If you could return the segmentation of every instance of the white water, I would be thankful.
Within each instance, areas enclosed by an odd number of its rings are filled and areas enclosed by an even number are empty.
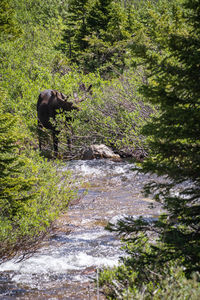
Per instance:
[[[124,162],[115,162],[103,160],[95,160],[91,161],[76,161],[68,162],[65,169],[72,169],[75,177],[91,183],[87,195],[82,198],[80,202],[70,207],[68,213],[63,217],[62,224],[66,230],[57,231],[48,242],[48,245],[41,249],[27,260],[19,262],[12,260],[0,265],[0,299],[88,299],[87,294],[87,288],[91,277],[95,277],[97,268],[105,266],[113,266],[118,264],[119,258],[122,254],[120,250],[120,242],[116,235],[105,230],[104,227],[108,221],[113,221],[127,215],[148,215],[151,211],[148,207],[152,200],[142,198],[140,191],[143,184],[148,178],[131,170],[134,166]],[[157,208],[152,214],[159,214],[159,209]],[[80,188],[80,193],[84,192],[85,188]]]

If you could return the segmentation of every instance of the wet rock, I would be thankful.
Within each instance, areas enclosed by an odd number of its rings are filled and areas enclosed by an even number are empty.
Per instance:
[[[137,149],[127,147],[127,149],[125,146],[124,148],[119,150],[119,152],[118,152],[121,158],[130,158],[136,161],[141,162],[143,161],[146,156],[147,158],[148,153],[143,148]]]
[[[120,157],[119,155],[114,153],[112,149],[103,144],[99,144],[101,145],[94,144],[94,145],[89,146],[84,152],[82,156],[82,159],[87,160],[103,158],[110,159],[117,161],[119,160],[120,162]]]

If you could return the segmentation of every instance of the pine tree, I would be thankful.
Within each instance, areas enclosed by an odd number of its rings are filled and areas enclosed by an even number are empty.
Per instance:
[[[19,156],[19,150],[18,137],[16,133],[16,118],[10,114],[3,111],[2,104],[0,107],[0,168],[0,208],[1,206],[0,214],[0,218],[12,219],[23,207],[24,203],[33,197],[35,195],[31,191],[33,184],[37,181],[33,178],[26,178],[23,173],[23,167],[26,161]],[[1,100],[3,96],[3,92],[1,92]]]
[[[70,0],[68,4],[68,10],[67,12],[65,28],[63,34],[63,42],[61,46],[61,49],[65,52],[66,56],[76,62],[77,51],[78,52],[84,50],[87,46],[87,42],[83,40],[87,33],[86,22],[86,16],[88,12],[88,0],[80,0],[82,1],[74,0]]]
[[[164,244],[163,254],[162,259],[166,258],[170,259],[183,258],[183,262],[190,271],[195,270],[199,270],[200,252],[200,137],[200,84],[200,51],[200,2],[193,0],[185,2],[186,12],[185,22],[186,27],[182,29],[177,27],[176,32],[170,34],[167,41],[162,42],[163,51],[160,46],[161,55],[157,50],[156,54],[145,45],[143,58],[148,70],[148,84],[143,86],[143,92],[146,98],[160,107],[160,112],[159,116],[153,118],[152,122],[146,125],[143,132],[150,138],[149,142],[150,154],[149,158],[143,163],[143,172],[150,172],[167,177],[169,182],[160,184],[155,181],[145,188],[148,193],[153,193],[156,200],[160,202],[167,211],[166,215],[160,219],[160,223],[155,223],[155,227],[159,227],[161,240]],[[160,47],[157,36],[154,41],[155,45],[154,49]],[[182,184],[177,193],[177,184]]]
[[[0,39],[2,39],[6,37],[6,39],[12,39],[18,36],[21,32],[21,30],[17,21],[15,17],[15,12],[12,6],[12,4],[11,0],[1,0],[0,5]]]
[[[110,0],[98,0],[92,1],[86,0],[79,2],[75,0],[71,0],[69,4],[66,28],[64,32],[63,39],[62,49],[71,60],[71,61],[76,63],[83,68],[85,72],[92,72],[97,69],[100,69],[102,74],[115,70],[118,71],[123,71],[124,67],[125,45],[130,34],[129,29],[127,26],[127,16],[123,7],[117,2]]]
[[[143,65],[146,71],[146,80],[140,89],[147,100],[158,106],[160,112],[144,127],[143,132],[148,138],[149,155],[142,165],[143,172],[155,174],[163,177],[162,181],[152,180],[145,188],[146,193],[153,195],[154,199],[161,204],[165,212],[160,218],[151,225],[144,220],[125,226],[125,231],[136,233],[140,231],[146,234],[146,230],[151,230],[158,233],[157,244],[152,245],[151,255],[146,254],[148,258],[144,262],[144,254],[141,258],[144,264],[149,264],[150,260],[160,268],[165,262],[178,260],[185,266],[188,273],[193,271],[200,270],[200,163],[200,61],[200,2],[195,0],[185,0],[183,7],[181,1],[161,1],[157,3],[158,10],[148,5],[148,10],[144,8],[142,21],[136,22],[137,26],[136,36],[133,41],[133,52],[137,57],[137,62]],[[148,19],[148,28],[146,25]]]
[[[126,12],[119,3],[107,0],[100,0],[96,1],[89,14],[87,20],[88,25],[90,34],[86,38],[88,42],[89,46],[87,51],[83,55],[84,60],[87,62],[87,66],[90,70],[99,69],[101,73],[105,75],[108,73],[122,73],[125,67],[125,62],[126,44],[131,32],[127,26],[127,16]]]
[[[100,31],[104,30],[104,32],[107,28],[109,20],[110,8],[110,7],[112,0],[96,0],[91,8],[90,13],[87,18],[87,23],[90,29],[90,31],[92,30],[98,34],[96,35],[100,34]]]

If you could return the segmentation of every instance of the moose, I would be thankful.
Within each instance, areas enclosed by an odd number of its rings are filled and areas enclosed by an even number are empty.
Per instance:
[[[80,111],[78,104],[86,99],[89,92],[91,94],[92,84],[87,89],[83,83],[79,86],[79,90],[84,92],[84,96],[80,99],[78,97],[76,93],[74,93],[74,101],[69,101],[69,96],[66,96],[62,93],[55,90],[47,89],[40,93],[37,104],[38,129],[39,137],[39,148],[41,152],[42,146],[42,138],[41,133],[43,127],[52,131],[53,141],[54,155],[57,156],[58,152],[58,135],[60,131],[57,128],[56,115],[62,111],[71,112],[69,111],[75,110]],[[71,141],[68,136],[68,142],[69,150],[71,150]],[[72,119],[68,116],[65,121],[68,122]]]

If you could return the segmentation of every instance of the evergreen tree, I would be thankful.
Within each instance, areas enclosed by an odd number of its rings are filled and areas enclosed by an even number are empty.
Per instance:
[[[12,1],[10,0],[1,0],[0,5],[0,39],[2,39],[6,37],[6,39],[11,39],[17,36],[21,33],[21,30],[18,23],[17,22],[15,16],[15,12],[12,6]]]
[[[200,2],[194,0],[185,2],[186,11],[185,22],[187,26],[187,31],[179,29],[174,33],[171,33],[167,42],[168,51],[159,59],[159,53],[155,59],[153,53],[149,56],[146,49],[144,59],[151,72],[148,85],[143,86],[144,95],[151,101],[160,106],[160,115],[144,128],[144,133],[151,138],[149,144],[151,150],[150,157],[144,162],[143,169],[146,172],[152,172],[163,176],[167,175],[169,182],[161,184],[153,183],[146,187],[146,192],[154,193],[156,200],[163,204],[164,209],[167,209],[167,214],[155,226],[160,228],[160,237],[165,246],[163,252],[163,257],[170,259],[182,257],[185,265],[190,271],[195,270],[199,270],[200,254],[200,138],[200,124],[199,120],[200,116],[200,51]],[[177,184],[182,184],[178,192]]]
[[[66,19],[66,24],[65,29],[63,33],[63,44],[60,46],[63,52],[65,52],[66,56],[73,60],[74,61],[76,61],[76,56],[78,51],[84,50],[87,46],[87,42],[83,40],[87,33],[86,22],[86,16],[88,12],[88,0],[83,0],[79,1],[75,0],[70,0],[68,4],[68,9]]]
[[[85,53],[83,53],[83,58],[86,63],[89,70],[100,69],[101,73],[105,75],[107,73],[122,73],[125,67],[125,62],[126,44],[131,32],[127,25],[127,16],[126,12],[119,3],[107,0],[106,1],[98,0],[92,8],[87,20],[88,25],[90,34],[86,38],[89,44],[89,47]]]
[[[148,138],[148,144],[150,151],[149,155],[142,165],[143,172],[154,173],[165,178],[161,181],[153,180],[145,187],[146,194],[152,194],[155,200],[161,204],[165,211],[158,221],[154,221],[151,225],[144,220],[135,221],[125,225],[124,230],[132,233],[142,232],[146,234],[146,230],[151,230],[158,233],[159,238],[156,244],[152,245],[151,255],[146,254],[146,259],[143,253],[140,258],[144,265],[148,265],[151,261],[161,267],[165,262],[179,259],[189,273],[196,270],[200,270],[200,171],[200,84],[200,6],[200,2],[195,0],[184,0],[184,6],[180,5],[181,1],[157,2],[161,9],[157,11],[150,6],[143,13],[148,15],[148,29],[145,25],[145,19],[137,23],[137,30],[133,45],[133,52],[140,58],[139,63],[146,67],[147,82],[142,85],[141,90],[146,99],[159,107],[159,113],[144,127],[143,132]],[[163,13],[164,5],[171,7]]]
[[[80,2],[75,0],[71,0],[69,6],[66,27],[63,37],[63,43],[61,47],[69,58],[83,68],[85,72],[92,72],[97,69],[100,69],[102,74],[105,74],[113,69],[117,71],[122,71],[124,68],[125,44],[130,34],[130,29],[127,25],[127,16],[123,7],[117,2],[110,0],[97,0],[93,1],[85,0]],[[66,48],[66,41],[68,46]]]
[[[105,31],[107,28],[109,22],[110,6],[112,2],[112,0],[96,0],[91,8],[89,16],[88,14],[87,22],[91,32],[91,30],[92,30],[98,34],[96,35],[99,35],[101,31]]]
[[[6,218],[12,220],[15,215],[23,208],[24,203],[33,197],[35,193],[31,193],[32,186],[37,181],[33,178],[26,178],[23,174],[23,166],[25,165],[25,161],[19,155],[19,150],[18,137],[16,133],[16,118],[10,114],[4,112],[1,103],[0,110],[0,172],[0,208],[1,206],[0,214],[0,218]],[[1,92],[1,100],[3,96],[3,92]]]

